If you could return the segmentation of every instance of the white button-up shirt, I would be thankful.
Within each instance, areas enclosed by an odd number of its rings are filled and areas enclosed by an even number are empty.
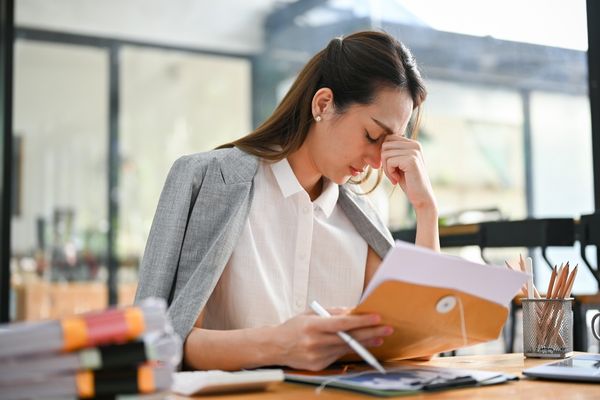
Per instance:
[[[367,252],[367,244],[337,204],[339,189],[337,184],[325,179],[321,195],[313,202],[298,181],[286,159],[275,163],[261,162],[254,180],[254,196],[249,216],[237,245],[205,308],[203,327],[209,329],[238,329],[278,324],[306,310],[309,303],[317,299],[324,307],[336,306],[355,306],[359,301],[363,289]]]

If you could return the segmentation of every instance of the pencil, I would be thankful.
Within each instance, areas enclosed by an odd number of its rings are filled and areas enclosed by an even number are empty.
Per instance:
[[[521,268],[521,265],[519,269],[518,269],[512,266],[509,262],[505,260],[505,265],[510,269],[516,271],[520,270],[521,272],[525,272],[523,268]],[[523,297],[529,298],[528,288],[527,290],[527,284],[524,284],[521,289],[521,292],[523,292]],[[540,300],[541,296],[534,284],[533,287],[534,296],[532,296]]]
[[[551,294],[550,298],[554,298],[555,299],[557,298],[560,291],[564,282],[565,277],[568,272],[568,262],[567,265],[562,265],[559,269],[557,279],[552,293]]]
[[[551,295],[556,277],[557,275],[557,266],[555,265],[552,270],[552,272],[548,288],[546,292],[546,298],[547,298]]]
[[[559,299],[563,299],[567,289],[567,281],[569,277],[570,271],[569,263],[567,262],[565,266],[563,275],[561,281],[560,289],[557,294],[557,298]]]
[[[555,320],[554,329],[548,330],[547,335],[548,340],[547,341],[551,346],[558,336],[560,346],[561,345],[564,346],[564,341],[559,334],[559,328],[562,322],[564,316],[564,312],[562,307],[560,307]],[[559,298],[565,299],[570,297],[575,278],[577,274],[578,266],[577,264],[566,281],[565,286],[563,293],[563,297]]]
[[[544,340],[549,339],[548,334],[555,322],[555,307],[554,303],[545,303],[543,308],[541,322],[543,327],[538,334],[538,343],[541,339]],[[565,284],[565,280],[568,274],[568,261],[566,265],[561,264],[557,276],[552,292],[547,297],[547,299],[558,299],[562,291]]]
[[[524,272],[525,272],[525,266],[524,261],[521,254],[519,254],[519,264],[521,268],[521,271]]]
[[[571,295],[571,293],[575,278],[577,274],[578,266],[579,265],[576,265],[569,278],[569,280],[567,283],[567,289],[565,298],[569,298]]]

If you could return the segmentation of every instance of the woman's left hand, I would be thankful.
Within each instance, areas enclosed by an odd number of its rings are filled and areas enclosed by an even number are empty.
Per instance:
[[[382,145],[382,163],[384,172],[393,185],[399,184],[411,203],[415,210],[420,210],[437,207],[430,182],[426,171],[420,143],[414,140],[398,135],[388,135]]]

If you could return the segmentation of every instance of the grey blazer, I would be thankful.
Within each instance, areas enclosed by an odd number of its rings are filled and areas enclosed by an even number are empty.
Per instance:
[[[218,281],[235,247],[248,216],[253,197],[253,180],[259,166],[259,158],[235,148],[229,148],[181,157],[175,162],[169,173],[158,204],[141,265],[136,301],[152,296],[164,298],[169,305],[168,314],[175,330],[184,341],[187,337]],[[393,244],[392,236],[368,202],[344,185],[340,189],[338,203],[364,239],[382,258]]]

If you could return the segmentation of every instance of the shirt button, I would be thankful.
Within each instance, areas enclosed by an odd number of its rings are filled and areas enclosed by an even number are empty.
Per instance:
[[[303,301],[299,299],[297,299],[296,301],[296,305],[299,309],[300,308],[303,306]]]
[[[304,206],[303,208],[303,212],[304,214],[308,214],[310,211],[310,207],[308,206]]]

